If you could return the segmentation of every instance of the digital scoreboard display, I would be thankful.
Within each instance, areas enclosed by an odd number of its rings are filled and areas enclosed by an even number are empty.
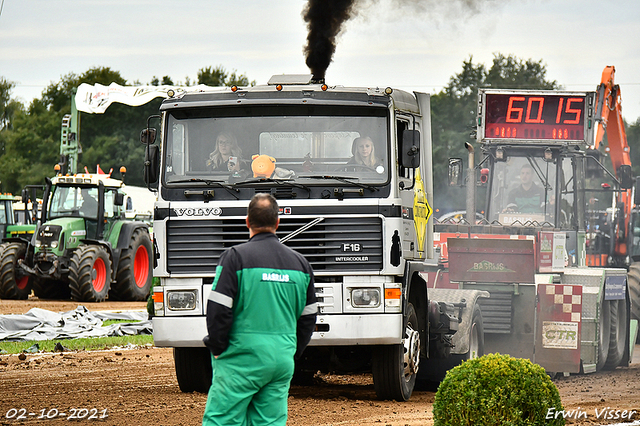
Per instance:
[[[560,93],[548,91],[532,92],[517,93],[500,93],[482,92],[483,109],[481,113],[484,117],[480,121],[483,139],[504,139],[522,142],[534,141],[559,140],[570,142],[585,142],[588,129],[585,125],[588,119],[591,99],[587,93]]]

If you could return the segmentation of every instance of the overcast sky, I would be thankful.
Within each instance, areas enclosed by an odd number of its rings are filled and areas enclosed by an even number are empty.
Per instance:
[[[632,123],[640,117],[640,0],[378,0],[345,25],[333,61],[326,74],[327,84],[336,85],[393,87],[437,93],[447,84],[451,76],[461,71],[463,61],[473,55],[473,61],[490,67],[494,53],[512,54],[521,59],[543,60],[550,80],[555,80],[569,90],[594,90],[606,65],[614,65],[623,97],[623,116]],[[271,75],[286,73],[308,73],[303,54],[307,29],[301,14],[306,0],[181,0],[0,0],[0,76],[17,84],[12,94],[27,104],[48,85],[69,73],[81,74],[90,68],[102,66],[117,70],[130,83],[138,81],[145,85],[154,77],[170,76],[176,84],[184,81],[187,76],[193,81],[199,68],[221,65],[245,75],[259,84],[266,83]]]

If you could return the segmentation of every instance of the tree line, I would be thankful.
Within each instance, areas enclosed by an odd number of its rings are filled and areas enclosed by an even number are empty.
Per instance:
[[[523,59],[497,53],[489,66],[474,62],[472,56],[463,61],[461,71],[451,77],[444,89],[431,96],[434,188],[434,206],[441,212],[465,209],[465,189],[446,186],[448,158],[457,157],[462,158],[466,168],[467,152],[463,144],[475,141],[477,92],[479,88],[534,89],[564,89],[560,83],[548,80],[546,66],[542,60]],[[46,176],[53,176],[53,167],[59,160],[61,122],[64,115],[70,112],[72,92],[82,83],[108,85],[113,82],[122,85],[141,85],[139,81],[129,82],[118,72],[107,67],[91,68],[81,75],[69,74],[47,87],[39,97],[26,106],[10,97],[14,84],[0,77],[0,191],[18,193],[26,184],[41,184]],[[143,171],[144,147],[139,141],[140,130],[145,127],[147,118],[157,112],[162,99],[159,98],[141,107],[131,107],[121,104],[112,104],[104,114],[81,114],[79,130],[82,153],[79,163],[79,171],[86,167],[94,173],[98,163],[103,170],[127,168],[126,183],[132,185],[143,185]],[[211,86],[256,85],[245,75],[227,71],[221,65],[199,69],[196,81],[187,80],[185,85],[202,84]],[[634,173],[640,176],[640,150],[633,149],[640,144],[640,117],[634,123],[626,125]],[[173,80],[168,75],[160,78],[154,76],[148,85],[174,85]]]
[[[14,84],[0,77],[0,191],[18,194],[25,185],[45,183],[43,178],[54,175],[54,167],[60,160],[60,148],[62,117],[71,112],[71,101],[73,93],[81,83],[107,85],[114,83],[125,86],[129,85],[138,86],[143,85],[139,81],[129,82],[118,72],[108,67],[95,67],[79,75],[71,73],[64,76],[57,82],[53,82],[43,90],[42,95],[26,106],[11,97]],[[157,113],[162,100],[158,98],[140,107],[132,107],[117,103],[112,104],[104,114],[89,114],[79,113],[78,137],[82,152],[79,159],[78,172],[86,168],[95,174],[97,165],[107,173],[112,167],[115,172],[125,165],[127,171],[125,182],[130,185],[143,186],[144,147],[139,140],[140,131],[145,127],[149,116]],[[246,75],[226,71],[223,66],[201,68],[197,74],[197,81],[192,82],[187,79],[186,85],[204,84],[210,86],[255,85],[255,81],[249,81]],[[147,85],[175,85],[169,75],[159,78],[154,76]]]

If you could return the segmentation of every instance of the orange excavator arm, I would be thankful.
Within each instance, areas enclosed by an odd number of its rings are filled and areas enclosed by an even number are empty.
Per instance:
[[[603,72],[601,82],[598,87],[596,101],[596,119],[595,146],[597,150],[603,140],[606,130],[608,146],[604,149],[609,153],[614,171],[619,179],[619,169],[620,165],[631,165],[630,153],[621,109],[621,94],[619,86],[614,83],[615,66],[606,66]],[[615,250],[618,255],[626,255],[628,250],[625,236],[629,229],[629,221],[632,208],[631,189],[621,191],[617,202],[625,207],[623,209],[624,221],[618,225],[625,229],[618,229],[618,239]]]
[[[612,161],[613,167],[616,174],[620,165],[631,165],[629,150],[626,133],[621,110],[621,95],[619,86],[614,83],[615,66],[606,66],[603,72],[601,82],[598,87],[596,103],[596,125],[595,148],[597,149],[602,142],[606,130],[608,142],[609,154]]]

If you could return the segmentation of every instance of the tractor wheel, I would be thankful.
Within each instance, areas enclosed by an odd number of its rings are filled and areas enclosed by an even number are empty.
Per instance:
[[[18,265],[18,259],[25,259],[26,248],[26,244],[16,243],[5,243],[0,246],[0,298],[9,299],[22,300],[27,299],[32,290],[31,277],[25,273]]]
[[[399,401],[408,401],[414,389],[420,358],[420,340],[417,317],[414,307],[410,302],[407,307],[403,343],[395,345],[385,345],[374,348],[372,360],[372,366],[374,386],[378,398],[383,400],[392,399]]]
[[[31,282],[34,294],[40,299],[45,299],[68,300],[70,297],[70,291],[69,286],[66,282],[47,279],[37,277],[33,277]]]
[[[132,234],[128,249],[122,251],[121,257],[119,262],[116,280],[111,289],[110,294],[110,298],[117,300],[140,301],[146,300],[149,294],[153,277],[152,272],[153,272],[151,256],[152,254],[152,244],[148,232],[143,228],[138,228]]]
[[[111,262],[108,253],[103,247],[95,245],[81,245],[74,252],[69,265],[69,286],[73,300],[85,302],[101,302],[105,300],[110,288],[111,276]]]

